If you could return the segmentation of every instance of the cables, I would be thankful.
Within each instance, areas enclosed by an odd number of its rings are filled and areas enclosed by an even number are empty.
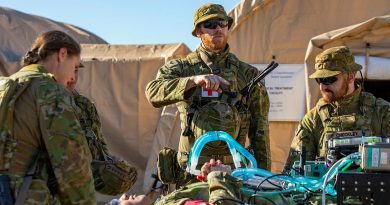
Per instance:
[[[332,166],[328,171],[323,182],[322,187],[322,205],[325,205],[326,203],[326,187],[329,179],[333,177],[335,175],[335,171],[336,172],[343,168],[345,165],[350,166],[353,161],[357,159],[360,159],[360,157],[359,153],[353,153],[349,155],[348,156],[341,159],[334,164]],[[335,169],[336,171],[333,170]]]
[[[268,202],[269,202],[273,205],[277,205],[275,202],[268,198],[257,194],[254,194],[250,196],[248,200],[248,204],[250,204],[250,201],[253,197],[254,201],[253,199],[254,204],[256,204],[256,197],[258,197],[264,199]]]
[[[281,189],[284,189],[280,186],[275,184],[268,180],[270,179],[277,176],[287,176],[283,174],[274,174],[276,175],[272,175],[265,178],[258,184],[255,190],[254,194],[256,194],[262,184],[266,181],[267,181],[273,185]]]
[[[254,204],[256,204],[256,199],[254,198],[258,197],[261,198],[265,200],[273,205],[278,205],[275,202],[270,199],[259,195],[254,194],[250,196],[248,200],[248,203],[246,203],[236,199],[226,198],[221,198],[213,202],[213,204],[217,204],[218,202],[227,201],[232,201],[240,204],[245,205],[249,204],[249,202],[253,197],[254,199]]]
[[[272,175],[264,178],[256,187],[254,194],[249,197],[248,202],[249,205],[251,199],[254,198],[254,202],[253,200],[254,204],[256,200],[255,198],[257,197],[261,197],[274,204],[276,204],[273,201],[265,197],[258,195],[257,196],[257,192],[260,188],[261,190],[261,185],[266,181],[267,181],[273,185],[281,189],[283,189],[282,187],[268,180],[270,179],[277,176],[287,176],[283,174],[274,174],[276,175]]]

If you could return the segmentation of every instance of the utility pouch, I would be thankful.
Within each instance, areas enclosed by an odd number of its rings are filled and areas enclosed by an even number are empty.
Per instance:
[[[127,192],[133,185],[136,181],[137,177],[137,173],[136,168],[132,167],[124,160],[118,159],[112,157],[108,157],[108,159],[104,161],[96,160],[92,160],[92,168],[94,180],[95,189],[100,193],[108,195],[115,195]]]
[[[158,171],[158,176],[162,183],[167,184],[172,184],[176,183],[176,179],[178,178],[178,172],[179,166],[177,160],[177,151],[173,149],[168,147],[165,147],[159,152],[158,157],[158,167],[157,165]]]
[[[10,184],[10,180],[8,175],[1,175],[0,178],[0,205],[13,205],[14,203],[13,197],[11,191]]]

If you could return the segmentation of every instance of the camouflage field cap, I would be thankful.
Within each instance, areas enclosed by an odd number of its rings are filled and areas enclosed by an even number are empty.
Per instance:
[[[227,14],[225,10],[222,5],[216,4],[211,4],[209,3],[202,6],[195,12],[194,17],[194,27],[192,33],[192,35],[196,37],[196,35],[195,30],[198,24],[208,20],[211,19],[217,18],[221,19],[228,20],[228,28],[230,28],[233,22],[233,19],[227,15]]]
[[[330,48],[317,55],[315,61],[315,67],[316,71],[308,77],[311,78],[324,78],[334,76],[340,73],[346,73],[352,71],[357,71],[361,70],[362,66],[356,63],[353,55],[350,51],[348,47],[344,46],[339,46],[341,47],[336,47]]]

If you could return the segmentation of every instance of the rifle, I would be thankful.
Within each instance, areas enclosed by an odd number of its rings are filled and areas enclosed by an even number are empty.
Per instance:
[[[263,78],[276,68],[279,64],[277,62],[273,61],[264,69],[264,70],[255,77],[237,93],[235,92],[228,91],[223,85],[221,86],[222,92],[221,98],[231,99],[235,99],[233,104],[235,104],[240,101],[243,97],[247,97],[251,91],[253,86],[263,79]],[[225,97],[226,95],[227,97],[227,98]]]
[[[241,89],[239,93],[243,96],[248,96],[251,90],[253,85],[254,85],[260,81],[267,75],[276,68],[279,64],[277,62],[273,61],[263,70],[263,71],[254,78],[253,78],[251,82],[246,85],[243,89]]]

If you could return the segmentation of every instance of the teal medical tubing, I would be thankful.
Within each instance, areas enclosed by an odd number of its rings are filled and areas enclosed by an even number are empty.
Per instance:
[[[212,131],[206,133],[196,140],[190,152],[187,167],[187,172],[198,176],[201,170],[196,170],[196,168],[201,151],[207,143],[220,140],[226,142],[232,155],[234,163],[237,169],[230,174],[234,177],[241,178],[244,182],[255,176],[268,177],[275,175],[274,173],[266,170],[257,168],[257,163],[254,157],[244,148],[227,133],[222,131]],[[345,166],[353,162],[360,160],[360,154],[357,152],[342,158],[333,165],[324,176],[319,179],[312,179],[301,176],[297,177],[281,176],[277,176],[273,177],[273,180],[277,180],[283,182],[284,190],[279,191],[262,192],[258,192],[259,195],[264,196],[271,196],[283,193],[287,193],[292,191],[305,192],[309,190],[314,192],[319,190],[323,190],[323,195],[327,194],[334,196],[337,194],[332,184],[328,184],[329,181],[333,179],[340,170]],[[241,166],[241,159],[240,155],[244,156],[251,164],[251,168],[237,168]],[[247,188],[243,187],[242,190],[247,192],[251,190]]]
[[[242,160],[241,156],[244,156],[250,163],[252,168],[257,168],[257,162],[252,154],[251,154],[234,139],[227,133],[222,131],[211,131],[206,133],[196,140],[190,152],[186,171],[190,173],[195,175],[199,175],[200,171],[196,169],[196,168],[200,154],[206,144],[210,142],[217,141],[222,141],[226,142],[228,146],[234,162],[235,167],[238,168],[241,166],[241,162]]]
[[[262,192],[258,192],[259,195],[264,196],[271,196],[292,191],[307,192],[308,190],[313,191],[323,190],[323,193],[327,193],[333,196],[335,196],[337,193],[332,184],[328,184],[329,181],[334,178],[339,171],[346,165],[350,164],[352,162],[359,160],[359,153],[354,153],[350,155],[341,159],[333,165],[323,177],[317,180],[304,177],[275,176],[273,179],[284,183],[285,189],[280,191]],[[266,170],[262,169],[254,168],[248,169],[238,169],[234,171],[231,175],[234,177],[240,178],[245,181],[255,176],[268,177],[275,175],[275,174]],[[243,188],[243,191],[250,191],[249,189]]]

